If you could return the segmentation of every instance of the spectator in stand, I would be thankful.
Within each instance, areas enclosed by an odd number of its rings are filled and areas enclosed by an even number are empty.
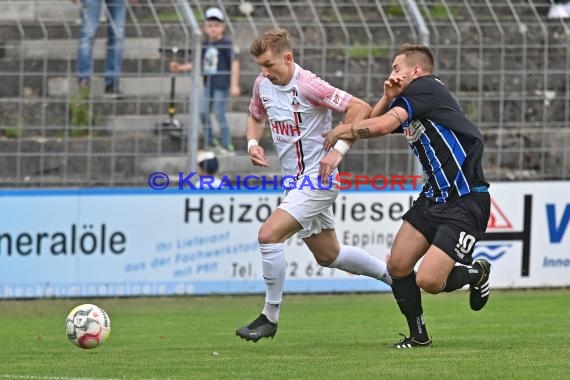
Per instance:
[[[72,2],[81,4],[81,24],[77,62],[77,74],[80,91],[88,88],[93,71],[93,49],[95,38],[100,22],[101,11],[105,6],[108,21],[107,34],[107,46],[105,70],[105,94],[110,97],[117,98],[121,98],[122,96],[119,91],[119,80],[121,75],[124,43],[124,34],[127,6],[127,0],[72,0]],[[128,0],[130,4],[136,4],[139,0]]]
[[[196,187],[202,189],[210,189],[209,183],[213,189],[217,189],[221,183],[221,179],[217,175],[219,167],[219,162],[214,152],[208,151],[199,151],[197,155],[197,161],[198,167],[197,174],[199,178]]]
[[[202,70],[204,82],[204,89],[201,106],[200,113],[206,141],[206,149],[212,148],[217,150],[219,154],[235,154],[235,149],[232,143],[230,130],[226,115],[226,108],[229,96],[239,96],[240,92],[239,85],[239,73],[240,69],[237,52],[231,40],[224,35],[226,26],[223,12],[218,8],[208,8],[205,14],[205,32],[207,39],[202,46]],[[184,72],[192,70],[192,63],[180,63],[173,61],[170,65],[171,72]],[[210,115],[213,111],[220,126],[221,144],[214,136]]]

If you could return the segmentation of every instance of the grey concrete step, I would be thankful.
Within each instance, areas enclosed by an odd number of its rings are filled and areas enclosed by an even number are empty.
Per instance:
[[[76,56],[71,59],[54,59],[44,60],[43,58],[19,60],[0,59],[2,71],[4,73],[11,73],[14,77],[18,77],[21,69],[26,74],[26,78],[33,76],[39,76],[42,80],[41,75],[44,71],[50,76],[66,76],[69,74],[74,76],[76,72]],[[136,58],[134,59],[124,59],[122,65],[122,72],[127,74],[134,73],[157,73],[157,75],[162,75],[169,72],[168,69],[169,60],[157,60],[156,58],[146,59]],[[99,73],[104,72],[105,68],[105,59],[94,59],[94,72]]]
[[[105,118],[120,115],[154,115],[165,116],[167,111],[167,101],[155,98],[128,98],[124,100],[111,100],[101,95],[103,86],[102,81],[99,88],[101,93],[91,99],[81,103],[76,102],[74,94],[70,94],[69,99],[67,96],[46,98],[46,104],[42,100],[42,93],[33,93],[20,97],[10,97],[0,98],[0,127],[15,127],[20,125],[24,130],[39,131],[52,128],[63,130],[70,121],[69,117],[75,114],[78,109],[80,113],[92,106],[92,112],[96,120],[95,125],[104,127]],[[178,102],[177,106],[179,110],[184,110],[184,105]],[[4,85],[7,81],[0,77],[0,82]],[[25,87],[24,93],[28,91]],[[87,106],[90,101],[91,105]]]
[[[41,58],[52,59],[60,59],[75,60],[77,56],[78,44],[78,39],[46,39],[48,40],[37,39],[29,40],[14,40],[5,42],[5,51],[4,55],[6,59],[37,59]],[[123,59],[160,59],[159,49],[160,43],[160,38],[126,38],[124,44]],[[93,53],[94,59],[104,59],[106,56],[106,39],[98,38],[95,42]]]
[[[80,5],[76,4],[69,0],[51,0],[33,1],[29,0],[9,1],[3,0],[0,4],[0,21],[9,21],[13,20],[26,21],[61,21],[74,22],[79,19],[80,9]]]
[[[267,168],[253,166],[248,155],[244,155],[226,156],[218,155],[218,159],[220,164],[219,171],[219,175],[227,175],[231,178],[237,175],[246,175],[250,174],[261,175],[281,175],[281,169],[277,155],[267,155],[271,165]],[[197,170],[188,168],[188,158],[179,156],[160,156],[141,159],[139,162],[138,172],[148,175],[157,171],[161,171],[168,174],[170,178],[178,178],[177,173],[181,172],[188,173]]]
[[[105,124],[109,130],[118,135],[137,135],[153,133],[156,125],[168,119],[167,115],[151,115],[147,116],[141,115],[125,115],[121,116],[113,116],[106,119]],[[233,137],[245,137],[246,125],[248,114],[241,112],[229,112],[225,114]],[[185,129],[191,124],[191,115],[187,113],[182,113],[175,116],[177,120],[181,122]],[[212,120],[213,127],[216,132],[219,131],[219,126],[215,117]],[[201,124],[199,127],[199,135],[202,135]]]
[[[50,39],[66,39],[75,40],[79,38],[81,27],[81,22],[79,19],[70,21],[24,21],[14,19],[10,20],[0,20],[0,31],[3,41],[26,39],[28,40],[49,38]],[[162,35],[158,24],[149,24],[148,21],[144,24],[135,24],[127,21],[124,31],[125,38],[157,37],[162,36],[165,41],[170,41],[169,35]],[[105,39],[107,37],[108,21],[100,22],[95,38]],[[189,41],[182,39],[178,44]]]
[[[0,5],[0,22],[17,20],[23,23],[29,22],[60,23],[80,23],[81,1],[74,2],[70,0],[1,0]],[[131,6],[127,18],[127,24],[132,21],[131,14],[134,14],[138,23],[144,25],[145,22],[154,22],[151,8],[146,3],[146,1],[139,1],[138,4]],[[158,13],[169,13],[174,12],[174,5],[163,2],[153,5]],[[102,8],[100,19],[105,23],[105,8]]]
[[[167,73],[163,74],[149,73],[145,76],[138,76],[135,74],[123,73],[120,82],[120,89],[123,94],[127,96],[138,97],[156,97],[158,102],[170,97],[171,76]],[[48,96],[64,96],[77,92],[77,81],[74,74],[72,77],[64,76],[56,76],[48,79]],[[189,97],[193,86],[193,82],[191,77],[187,75],[180,75],[176,81],[176,99],[183,101]],[[102,94],[103,84],[103,78],[96,77],[91,80],[94,86],[94,94],[98,95]],[[241,98],[246,98],[249,104],[249,92],[245,92],[243,89],[248,89],[249,82],[244,79],[243,82]],[[202,86],[201,78],[198,86]]]
[[[164,97],[166,99],[170,93],[170,77],[168,74],[159,76],[135,77],[126,77],[126,73],[120,80],[120,90],[124,95],[133,97],[142,96]],[[77,92],[77,81],[75,77],[53,77],[48,80],[48,94],[51,96],[63,96]],[[176,85],[177,98],[182,100],[185,98],[184,93],[189,94],[192,84],[192,79],[188,76],[182,76],[177,78]],[[103,94],[103,78],[92,78],[93,94],[98,95]],[[155,100],[160,101],[160,99]]]

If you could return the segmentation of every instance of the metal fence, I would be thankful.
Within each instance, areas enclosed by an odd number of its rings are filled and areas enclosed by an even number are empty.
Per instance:
[[[227,33],[241,50],[241,96],[232,100],[228,113],[237,150],[236,156],[220,156],[221,168],[227,175],[260,172],[251,166],[245,152],[245,122],[251,89],[258,70],[248,53],[250,43],[261,31],[275,26],[286,27],[294,36],[297,62],[334,84],[374,104],[381,95],[383,81],[389,73],[393,54],[403,42],[429,42],[437,60],[436,72],[457,97],[468,116],[481,128],[486,140],[485,170],[490,180],[542,180],[570,178],[570,19],[548,19],[551,1],[517,0],[494,1],[486,0],[406,0],[212,1],[189,0],[188,4],[199,23],[207,6],[219,6],[227,17]],[[109,99],[103,90],[106,30],[109,26],[108,10],[103,11],[94,49],[95,71],[88,94],[81,94],[77,86],[76,71],[80,8],[68,0],[7,0],[0,4],[0,186],[145,186],[147,175],[154,171],[176,172],[189,170],[189,144],[185,138],[176,138],[158,127],[167,116],[171,78],[168,68],[170,59],[189,60],[198,40],[177,0],[142,0],[128,7],[121,88],[125,99]],[[343,169],[365,173],[410,173],[415,166],[406,141],[397,135],[359,142],[343,163]],[[189,107],[197,96],[191,92],[202,84],[190,75],[179,75],[174,106],[187,132],[202,131]],[[178,58],[167,52],[174,46],[180,48]],[[273,155],[268,138],[264,144]],[[275,164],[267,171],[279,172]],[[410,12],[412,2],[419,12]]]

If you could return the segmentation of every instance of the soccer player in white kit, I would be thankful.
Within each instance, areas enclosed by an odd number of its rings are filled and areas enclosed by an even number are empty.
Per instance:
[[[319,265],[344,270],[351,273],[369,276],[391,285],[391,280],[384,262],[357,247],[340,245],[336,235],[332,206],[340,190],[335,186],[319,186],[318,177],[336,179],[338,165],[353,142],[341,140],[328,152],[323,150],[324,134],[332,128],[332,110],[346,114],[345,123],[363,120],[369,116],[371,108],[367,103],[329,84],[309,71],[305,70],[295,63],[290,35],[285,29],[276,29],[264,33],[252,43],[250,50],[261,70],[254,85],[247,124],[248,152],[254,165],[267,167],[269,162],[259,142],[268,119],[284,176],[295,179],[298,185],[310,180],[314,187],[301,186],[288,190],[282,202],[262,225],[258,234],[266,292],[265,305],[261,314],[251,323],[236,330],[236,336],[256,342],[262,338],[275,336],[277,328],[286,270],[284,251],[284,242],[296,233],[310,249]]]

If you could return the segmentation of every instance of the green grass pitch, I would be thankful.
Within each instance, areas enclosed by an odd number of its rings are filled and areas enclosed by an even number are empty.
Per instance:
[[[253,319],[260,312],[263,296],[224,296],[120,299],[0,301],[0,379],[119,379],[433,379],[566,379],[570,377],[570,290],[539,290],[533,291],[494,291],[486,308],[477,313],[468,308],[468,293],[463,291],[435,296],[423,293],[425,315],[434,344],[432,348],[400,351],[389,348],[390,344],[399,340],[398,332],[407,333],[407,328],[391,294],[303,295],[287,295],[282,308],[279,329],[275,338],[254,343],[242,340],[234,335],[235,328]],[[80,350],[67,340],[64,325],[67,314],[74,306],[86,302],[98,304],[110,314],[112,325],[110,340],[94,350]]]

